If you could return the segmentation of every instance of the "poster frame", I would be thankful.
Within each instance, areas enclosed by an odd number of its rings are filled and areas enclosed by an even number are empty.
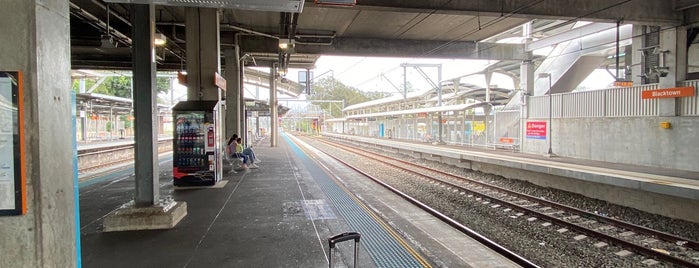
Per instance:
[[[11,124],[12,148],[13,161],[12,166],[14,175],[12,179],[14,183],[13,196],[5,197],[0,198],[14,199],[14,208],[0,208],[0,216],[23,215],[27,213],[26,198],[25,152],[25,132],[23,124],[24,120],[23,89],[23,76],[21,71],[0,71],[0,78],[10,79],[11,93],[11,109],[17,109],[16,113],[10,112],[11,122],[4,122]],[[0,165],[1,169],[9,169],[10,166]],[[1,87],[0,90],[6,90]],[[1,132],[5,129],[0,129]]]

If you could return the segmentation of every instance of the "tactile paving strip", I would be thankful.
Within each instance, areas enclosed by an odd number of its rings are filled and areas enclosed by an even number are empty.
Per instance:
[[[337,185],[335,181],[330,178],[318,168],[308,168],[315,180],[334,206],[339,214],[345,219],[351,231],[358,232],[362,235],[360,246],[365,248],[374,261],[377,267],[423,267],[419,262],[370,215],[356,203],[354,199],[350,196]],[[313,166],[318,165],[312,161],[284,134],[285,138],[300,157],[306,165]]]

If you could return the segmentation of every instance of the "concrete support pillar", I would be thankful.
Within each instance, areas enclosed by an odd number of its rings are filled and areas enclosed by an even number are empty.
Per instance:
[[[24,108],[24,117],[21,124],[25,132],[25,160],[24,171],[27,212],[23,215],[0,217],[0,253],[0,267],[79,267],[79,227],[77,211],[77,198],[74,179],[77,175],[73,169],[73,135],[71,125],[71,104],[69,0],[44,1],[40,0],[4,0],[0,9],[0,34],[2,41],[0,52],[1,69],[5,71],[20,71],[23,75],[22,79],[24,96],[20,101]]]
[[[162,229],[173,228],[186,214],[186,202],[175,202],[168,198],[160,198],[159,189],[159,177],[157,143],[157,127],[158,117],[156,97],[157,97],[155,57],[154,53],[155,9],[153,4],[133,4],[132,9],[132,31],[133,101],[135,117],[135,140],[134,149],[135,189],[134,200],[124,205],[107,215],[102,223],[104,232],[135,230]]]
[[[533,96],[534,92],[534,73],[535,69],[532,61],[528,59],[527,61],[523,61],[520,67],[520,87],[525,94],[526,92],[528,96]]]
[[[534,78],[535,68],[533,63],[531,59],[533,58],[533,52],[526,52],[526,58],[528,59],[523,61],[520,67],[520,89],[524,91],[529,96],[534,96],[534,84],[535,80]],[[529,22],[523,25],[523,36],[525,45],[533,40],[531,36],[532,28],[532,22]]]
[[[269,101],[270,111],[270,141],[271,147],[277,147],[277,138],[278,134],[277,131],[278,125],[277,127],[278,122],[277,109],[278,103],[276,93],[277,92],[276,87],[276,78],[277,74],[276,70],[276,66],[272,66],[270,69],[270,97]]]
[[[241,87],[242,83],[242,80],[240,76],[240,68],[242,68],[239,58],[239,51],[237,46],[232,49],[228,49],[224,50],[224,56],[226,60],[226,71],[223,77],[227,80],[226,101],[225,124],[225,135],[226,139],[230,137],[235,133],[241,136],[241,114],[242,108],[240,105],[241,94],[243,91]]]
[[[624,54],[625,52],[624,61],[626,67],[627,65],[627,67],[624,71],[624,81],[633,81],[633,76],[635,75],[633,72],[633,68],[631,67],[633,64],[634,53],[633,45],[629,46],[626,46],[625,49]]]
[[[627,77],[627,81],[628,80],[632,81],[634,85],[643,85],[643,80],[641,76],[644,72],[643,67],[643,54],[641,50],[644,46],[644,35],[643,26],[634,24],[632,31],[632,54],[625,57],[631,57],[631,64],[629,64],[627,60],[627,66],[631,66],[631,71],[632,77]]]
[[[677,27],[679,28],[665,29],[660,32],[660,60],[661,70],[667,70],[667,75],[659,78],[659,88],[671,88],[676,86],[678,81],[682,81],[686,79],[687,63],[687,48],[686,46],[687,32],[685,27]],[[678,98],[664,98],[659,100],[659,116],[677,116]]]
[[[240,96],[238,105],[239,107],[240,119],[239,123],[242,139],[243,137],[243,143],[246,144],[248,143],[247,136],[247,128],[248,130],[247,121],[247,112],[245,102],[245,98],[244,81],[245,73],[244,68],[241,64],[241,68],[239,68],[239,78],[240,76],[239,85],[240,90],[239,93]]]
[[[186,7],[185,12],[186,38],[187,44],[186,52],[187,64],[186,70],[187,74],[188,100],[218,100],[218,88],[214,83],[214,72],[220,72],[220,47],[219,24],[219,14],[217,9],[209,8],[202,8]]]
[[[135,128],[135,143],[134,147],[135,159],[134,163],[135,173],[135,205],[145,207],[154,205],[159,198],[159,178],[157,144],[157,132],[154,125],[157,121],[157,114],[156,110],[157,105],[156,82],[156,70],[154,58],[154,47],[153,42],[155,30],[155,13],[153,5],[134,5],[133,16],[132,48],[133,76],[133,86],[134,92],[133,101],[135,118],[134,122]]]

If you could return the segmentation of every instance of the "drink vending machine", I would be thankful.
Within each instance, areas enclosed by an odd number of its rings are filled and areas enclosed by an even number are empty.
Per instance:
[[[222,156],[217,148],[221,148],[220,137],[222,130],[220,110],[221,106],[218,101],[182,101],[173,107],[174,136],[173,141],[173,182],[175,186],[190,186],[213,185],[220,181],[222,176]]]

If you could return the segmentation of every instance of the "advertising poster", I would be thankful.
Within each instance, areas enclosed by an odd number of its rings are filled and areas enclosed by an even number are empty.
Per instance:
[[[530,121],[526,123],[526,137],[529,139],[540,139],[544,140],[546,139],[547,131],[547,122],[543,121]]]
[[[20,147],[21,144],[19,123],[20,121],[20,110],[18,104],[20,90],[20,77],[18,72],[0,72],[0,215],[18,215],[23,213],[23,202],[21,164],[22,157]]]

